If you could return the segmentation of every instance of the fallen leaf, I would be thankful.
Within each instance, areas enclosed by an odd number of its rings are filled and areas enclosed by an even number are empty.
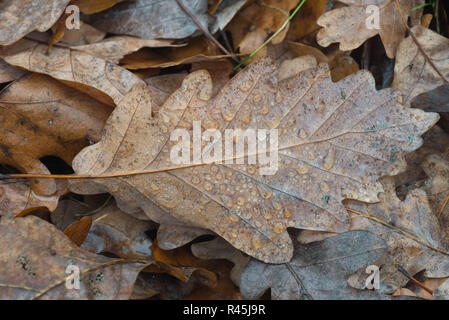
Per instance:
[[[232,79],[215,98],[211,99],[212,85],[209,74],[205,71],[197,71],[186,77],[180,89],[173,93],[155,117],[151,118],[150,101],[142,102],[144,96],[139,86],[134,87],[119,104],[107,122],[102,140],[97,144],[82,150],[72,162],[76,174],[105,174],[154,170],[158,172],[150,174],[107,179],[96,179],[91,182],[97,185],[95,192],[108,192],[127,205],[130,211],[141,209],[154,221],[160,223],[179,224],[212,230],[240,250],[264,262],[279,263],[289,261],[294,251],[286,227],[341,232],[349,228],[349,217],[341,201],[346,198],[375,203],[383,186],[376,180],[383,175],[394,175],[404,170],[404,154],[418,148],[423,141],[417,136],[430,128],[439,119],[437,115],[406,107],[397,102],[398,92],[391,90],[375,91],[373,77],[367,72],[358,72],[337,83],[332,82],[327,65],[316,66],[315,60],[310,56],[284,62],[280,66],[267,59],[259,60]],[[169,150],[178,143],[169,140],[170,132],[178,126],[192,131],[192,120],[202,120],[203,128],[238,128],[279,129],[279,170],[272,175],[264,175],[262,166],[205,164],[201,166],[181,168],[171,162]],[[82,194],[90,193],[83,184],[72,181],[72,190]]]
[[[317,36],[317,42],[322,46],[327,47],[332,43],[339,42],[341,51],[346,51],[355,49],[361,46],[366,40],[379,34],[385,49],[388,57],[392,59],[396,56],[397,49],[407,30],[399,14],[394,0],[376,0],[372,1],[360,0],[338,0],[339,2],[349,5],[325,13],[318,19],[317,24],[324,28],[320,30]],[[410,18],[413,25],[419,25],[423,9],[411,10],[425,2],[422,0],[399,0],[401,8],[406,20]],[[379,9],[379,25],[380,29],[372,28],[368,28],[370,16],[373,14],[367,11],[368,5],[376,5]]]
[[[83,217],[79,220],[73,223],[68,227],[64,230],[64,234],[70,238],[77,246],[81,246],[85,240],[89,232],[92,225],[92,218],[88,216],[84,216],[86,217]]]
[[[207,235],[214,234],[209,231],[205,229],[191,227],[187,227],[174,225],[166,225],[162,224],[158,229],[157,235],[158,245],[161,249],[166,250],[171,250],[185,245],[192,241],[198,237],[203,235]]]
[[[106,35],[106,33],[99,30],[86,23],[82,23],[80,26],[80,29],[65,30],[64,35],[61,39],[61,42],[63,42],[73,46],[77,46],[86,45],[90,44],[95,43],[104,39]]]
[[[91,14],[99,12],[107,9],[125,0],[72,0],[71,4],[78,6],[81,12],[85,14]]]
[[[110,108],[82,93],[72,89],[45,75],[28,74],[2,90],[0,94],[0,115],[2,119],[2,126],[0,162],[4,164],[8,164],[26,173],[50,173],[46,166],[39,160],[44,156],[57,156],[64,160],[67,164],[71,164],[73,158],[80,150],[91,142],[99,140],[105,121],[111,112]],[[31,186],[33,190],[33,197],[55,195],[57,188],[55,180],[38,181],[31,178]]]
[[[5,0],[7,1],[2,1],[0,13],[0,45],[8,45],[15,42],[34,30],[37,30],[42,32],[50,29],[55,22],[56,22],[63,12],[70,0],[23,0],[19,1],[11,0]]]
[[[151,0],[136,0],[138,1],[120,3],[113,7],[107,10],[91,16],[87,21],[99,29],[109,33],[129,35],[147,39],[182,39],[193,35],[199,31],[198,27],[192,20],[174,0],[157,1]],[[193,0],[182,2],[203,26],[208,26],[207,0]]]
[[[67,48],[55,47],[47,54],[47,46],[28,40],[22,40],[12,46],[4,48],[0,55],[5,61],[13,65],[35,72],[46,74],[90,95],[96,99],[106,104],[111,105],[117,104],[135,84],[144,82],[128,71],[116,65],[86,53]]]
[[[103,253],[111,253],[121,258],[128,259],[144,259],[151,256],[151,250],[152,240],[144,233],[152,228],[152,222],[139,220],[121,211],[115,204],[111,203],[92,216],[92,226],[88,235],[81,247],[85,249],[98,254]]]
[[[85,52],[89,54],[100,58],[106,61],[117,64],[123,57],[144,47],[175,47],[170,40],[153,40],[143,39],[127,36],[114,36],[116,37],[111,37],[96,43],[79,46],[71,46],[72,49]]]
[[[246,299],[256,299],[261,297],[267,289],[271,288],[271,298],[275,300],[298,300],[317,299],[322,300],[379,299],[389,299],[376,291],[365,290],[361,291],[350,288],[346,282],[348,276],[360,268],[370,265],[387,252],[387,247],[382,238],[368,232],[360,231],[353,231],[319,242],[302,246],[297,246],[293,259],[290,263],[278,265],[268,265],[253,259],[241,274],[241,292]]]
[[[266,41],[268,37],[281,28],[289,16],[289,11],[298,5],[298,0],[265,0],[256,2],[245,8],[238,13],[234,19],[235,22],[228,27],[236,47],[240,49],[240,53],[251,53]],[[288,27],[272,41],[272,44],[278,44],[283,41],[287,33]]]
[[[4,61],[5,60],[0,59],[0,83],[4,83],[13,81],[18,79],[23,76],[26,72],[26,71],[16,68],[10,65]]]
[[[439,76],[419,50],[412,38],[410,36],[402,41],[398,49],[394,71],[394,79],[392,87],[401,90],[404,95],[405,101],[409,101],[420,94],[435,89],[444,84],[444,80]],[[411,29],[424,51],[432,60],[435,65],[446,78],[449,78],[449,40],[433,31],[420,26],[417,26]]]
[[[128,299],[132,292],[132,288],[137,275],[151,260],[139,262],[108,258],[96,255],[79,248],[61,232],[48,223],[36,217],[31,216],[23,218],[1,221],[0,226],[0,246],[9,250],[2,250],[0,254],[0,262],[5,272],[0,273],[0,296],[5,299]],[[66,280],[71,275],[65,272],[68,265],[74,265],[80,268],[80,290],[71,290],[66,288]]]

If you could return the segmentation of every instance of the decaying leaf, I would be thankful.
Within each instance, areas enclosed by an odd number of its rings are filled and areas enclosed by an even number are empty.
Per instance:
[[[134,36],[146,39],[182,39],[190,36],[194,34],[199,30],[198,27],[192,20],[174,0],[157,1],[151,0],[136,0],[138,1],[126,2],[118,4],[112,8],[91,16],[91,20],[92,25],[106,32],[117,34],[122,34]],[[207,10],[207,0],[193,0],[182,2],[204,27],[209,25]]]
[[[332,82],[328,66],[323,64],[317,66],[314,58],[307,56],[285,61],[280,66],[269,59],[260,59],[231,80],[216,97],[211,99],[212,85],[209,74],[205,71],[197,71],[187,76],[181,87],[170,96],[154,119],[142,88],[137,84],[120,102],[107,122],[102,140],[98,144],[86,148],[78,154],[73,163],[75,173],[96,175],[150,170],[157,171],[151,174],[93,180],[95,188],[75,181],[71,188],[79,193],[108,192],[128,206],[125,211],[136,212],[140,208],[154,221],[160,223],[181,224],[212,230],[240,250],[265,262],[280,263],[289,261],[293,254],[293,247],[286,227],[314,230],[343,232],[349,228],[349,217],[341,201],[346,198],[375,203],[383,187],[377,180],[380,176],[397,174],[404,169],[403,155],[418,148],[422,142],[420,135],[438,121],[438,115],[406,107],[397,102],[400,93],[392,90],[375,91],[373,77],[367,72],[359,72],[337,83]],[[170,160],[170,151],[178,142],[169,140],[171,130],[181,127],[191,131],[193,120],[201,120],[204,129],[248,128],[279,129],[279,143],[277,148],[267,150],[279,153],[278,170],[271,175],[264,175],[263,165],[204,164],[200,166],[180,168]]]
[[[394,183],[392,179],[383,179],[385,192],[381,198],[381,202],[377,204],[366,205],[355,201],[349,201],[347,205],[351,213],[351,230],[367,231],[377,235],[385,240],[390,254],[379,259],[375,264],[382,268],[381,277],[380,291],[389,294],[405,285],[408,280],[397,269],[397,265],[401,265],[413,275],[426,269],[426,276],[430,278],[441,278],[449,275],[449,253],[447,243],[445,239],[444,230],[431,210],[426,194],[423,190],[419,189],[412,190],[404,201],[400,201],[395,194]],[[366,274],[362,268],[358,273],[352,276],[350,280],[351,286],[361,289],[365,286]],[[299,236],[298,240],[303,243],[319,240],[319,236],[305,232]],[[332,236],[328,234],[321,234],[321,239]]]
[[[57,156],[64,160],[67,164],[71,163],[74,156],[91,141],[98,141],[105,122],[111,111],[109,107],[76,90],[72,89],[45,75],[28,74],[4,89],[0,94],[0,114],[2,125],[0,162],[17,168],[26,173],[50,173],[48,169],[40,160],[43,156]],[[31,185],[35,194],[50,196],[55,194],[57,189],[55,180],[39,181],[31,180]]]
[[[355,49],[361,46],[366,40],[379,34],[383,42],[388,58],[395,58],[397,49],[407,30],[400,16],[394,0],[337,0],[347,6],[329,11],[323,14],[318,20],[318,25],[325,27],[317,34],[317,40],[320,45],[326,47],[332,43],[339,42],[341,50],[345,51]],[[416,10],[411,10],[424,3],[424,0],[398,0],[406,21],[409,17],[414,25],[419,25],[422,13],[422,9]],[[367,8],[373,5],[379,9],[379,18],[378,20],[380,29],[377,29],[373,24],[376,20],[373,11]]]
[[[347,300],[352,299],[389,299],[380,293],[368,290],[357,290],[349,287],[346,280],[349,275],[357,270],[373,263],[387,252],[387,246],[381,238],[368,232],[360,231],[353,231],[319,242],[297,247],[293,258],[290,263],[278,265],[268,265],[255,260],[251,261],[244,271],[241,277],[241,290],[244,297],[248,299],[256,299],[262,296],[267,289],[271,288],[271,295],[272,299],[292,300],[317,299]]]
[[[0,45],[8,45],[13,43],[20,39],[33,30],[37,30],[42,32],[51,28],[61,15],[70,0],[24,0],[20,1],[10,0],[4,0],[0,5]]]
[[[394,72],[394,79],[392,87],[402,91],[406,101],[411,100],[418,95],[436,88],[444,84],[444,80],[439,76],[419,50],[412,38],[409,36],[401,42],[398,50]],[[449,78],[449,40],[433,31],[420,26],[417,26],[411,29],[417,40],[425,52],[432,60],[435,65],[446,78]]]
[[[111,253],[121,258],[130,259],[143,259],[151,256],[151,248],[152,243],[150,239],[144,232],[152,229],[152,223],[145,221],[139,220],[123,212],[114,204],[110,204],[92,216],[92,227],[86,239],[81,247],[95,253]]]
[[[48,223],[36,217],[31,216],[23,218],[1,221],[0,226],[0,247],[9,249],[0,251],[0,262],[3,270],[0,274],[0,296],[4,299],[128,299],[132,292],[133,285],[138,273],[151,261],[134,262],[121,259],[113,259],[99,256],[79,248],[61,232]],[[66,269],[70,264],[79,267],[81,277],[80,290],[71,290],[66,287],[66,279],[70,276],[66,273]]]
[[[55,47],[47,54],[47,46],[28,40],[21,40],[14,45],[4,48],[0,55],[5,61],[13,65],[35,72],[46,74],[51,76],[90,95],[103,103],[111,105],[117,104],[132,87],[138,83],[144,82],[128,71],[116,65],[94,56],[78,51],[67,48]]]

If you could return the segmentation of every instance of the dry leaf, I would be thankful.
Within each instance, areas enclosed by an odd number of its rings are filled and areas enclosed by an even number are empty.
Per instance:
[[[98,141],[105,122],[110,113],[110,108],[82,93],[72,89],[45,75],[28,74],[4,89],[0,94],[0,112],[2,123],[0,162],[17,168],[26,173],[51,173],[40,160],[43,156],[58,156],[68,164],[79,151],[93,141]],[[35,194],[48,196],[54,195],[57,189],[55,180],[38,181],[31,180],[32,188]]]
[[[405,96],[405,100],[409,101],[420,94],[434,89],[444,84],[443,80],[436,72],[421,53],[412,38],[409,36],[401,42],[398,50],[394,72],[394,81],[391,87],[401,90]],[[420,26],[417,26],[411,29],[424,51],[432,60],[435,65],[446,78],[449,78],[449,40],[433,31]]]
[[[128,206],[125,211],[136,211],[140,208],[153,220],[159,223],[180,224],[212,230],[240,250],[265,262],[280,263],[291,260],[293,247],[286,228],[292,227],[304,229],[341,232],[349,228],[349,218],[341,201],[346,198],[375,203],[382,186],[377,180],[380,176],[397,174],[404,169],[403,155],[418,148],[423,141],[417,136],[430,128],[438,119],[438,115],[405,107],[397,102],[398,92],[391,90],[375,91],[373,77],[367,72],[359,72],[337,83],[331,81],[329,68],[323,64],[317,67],[313,57],[301,57],[278,66],[269,59],[259,60],[232,79],[215,98],[211,99],[212,83],[207,71],[197,71],[186,77],[180,89],[174,92],[155,117],[151,118],[150,109],[140,86],[135,86],[119,104],[106,124],[105,133],[100,143],[85,149],[77,155],[73,163],[74,170],[79,174],[107,174],[147,170],[174,169],[167,172],[92,181],[95,187],[74,183],[71,188],[79,193],[108,192]],[[169,134],[176,126],[191,130],[193,120],[202,120],[203,128],[238,128],[279,129],[279,170],[273,175],[261,175],[261,165],[208,165],[179,169],[170,160],[170,150],[177,142],[169,141]]]
[[[250,53],[262,45],[267,38],[279,29],[289,17],[289,11],[299,5],[297,0],[266,0],[256,2],[245,8],[238,13],[234,19],[235,22],[227,28],[231,32],[235,47],[240,49],[240,53]],[[274,39],[271,44],[278,44],[284,40],[288,28],[287,28]]]
[[[157,1],[151,0],[137,0],[137,1],[121,3],[106,11],[93,15],[87,21],[99,29],[109,33],[129,35],[147,39],[182,39],[193,35],[199,31],[198,27],[192,20],[174,0]],[[193,0],[182,2],[203,26],[208,26],[207,0]]]
[[[0,185],[0,216],[5,215],[12,217],[22,212],[27,209],[42,207],[46,207],[51,211],[55,210],[58,204],[58,200],[60,195],[66,191],[60,183],[57,187],[58,191],[56,195],[48,196],[36,195],[27,181],[19,180],[18,181],[12,180],[1,182]]]
[[[189,227],[180,226],[176,225],[161,225],[158,230],[157,234],[158,246],[163,250],[171,250],[182,246],[192,241],[198,237],[203,235],[214,234],[209,231],[205,229]]]
[[[47,46],[28,40],[22,40],[12,46],[4,48],[0,55],[7,62],[13,65],[35,72],[46,74],[90,95],[103,103],[111,105],[117,104],[135,84],[144,82],[128,71],[116,65],[86,53],[67,48],[55,47],[47,54],[46,52]]]
[[[339,42],[341,51],[346,51],[355,49],[361,46],[366,40],[379,34],[383,42],[388,58],[394,58],[399,44],[404,37],[406,32],[406,27],[403,22],[396,7],[395,0],[375,0],[371,1],[363,0],[338,0],[339,2],[349,5],[344,7],[332,10],[323,14],[318,20],[317,24],[323,27],[317,35],[317,42],[322,46],[327,47],[332,43]],[[406,20],[410,17],[413,24],[418,26],[423,10],[411,10],[415,7],[424,3],[424,0],[399,0],[401,8]],[[368,20],[372,13],[367,13],[367,9],[368,5],[376,5],[379,9],[379,15],[380,29],[368,28]]]
[[[23,218],[1,221],[0,226],[0,247],[9,249],[0,251],[0,262],[5,272],[0,273],[0,296],[5,299],[128,299],[132,292],[132,288],[137,275],[149,263],[140,263],[119,259],[113,259],[93,254],[79,248],[61,232],[48,223],[36,217],[31,216]],[[66,288],[66,279],[70,276],[66,272],[67,266],[72,264],[79,267],[81,280],[80,285],[80,290],[70,290]]]
[[[85,52],[89,54],[100,58],[106,61],[114,63],[118,63],[123,57],[144,47],[175,47],[170,40],[149,40],[126,36],[117,36],[115,37],[111,37],[96,43],[79,46],[73,46],[72,49]]]
[[[15,42],[34,30],[37,30],[42,32],[50,29],[55,22],[56,22],[63,12],[70,0],[23,0],[19,1],[13,0],[6,0],[1,2],[0,13],[0,45],[8,45]]]
[[[99,212],[92,216],[93,221],[91,229],[85,241],[81,247],[95,253],[111,253],[121,258],[132,259],[142,259],[147,258],[152,255],[150,248],[152,244],[151,239],[144,233],[152,228],[152,223],[145,221],[139,220],[121,211],[115,204],[111,204],[99,210]]]
[[[0,83],[10,82],[18,79],[23,76],[26,72],[26,71],[16,68],[10,65],[1,59],[0,60]]]
[[[267,289],[271,288],[271,298],[277,300],[294,300],[317,299],[321,300],[378,299],[389,299],[377,291],[361,291],[350,288],[345,281],[348,276],[360,268],[370,265],[387,252],[386,244],[381,238],[368,232],[360,231],[353,231],[319,242],[297,247],[291,263],[279,265],[267,265],[253,259],[242,273],[241,280],[241,292],[246,299],[259,299]]]
[[[70,238],[77,246],[81,246],[85,240],[89,232],[92,225],[92,218],[87,216],[85,216],[80,219],[80,220],[73,223],[64,230],[64,234]]]
[[[178,65],[204,61],[214,61],[228,57],[227,55],[223,55],[210,41],[203,37],[199,37],[190,41],[188,45],[178,48],[152,49],[143,49],[124,57],[121,61],[122,66],[127,69],[160,68],[165,68]]]
[[[125,1],[123,0],[72,0],[71,4],[75,5],[79,7],[80,11],[86,14],[91,14],[99,12],[114,6],[115,5],[120,2]]]

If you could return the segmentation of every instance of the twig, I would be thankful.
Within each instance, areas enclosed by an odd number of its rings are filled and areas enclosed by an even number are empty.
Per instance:
[[[436,66],[428,55],[427,55],[414,34],[408,25],[403,13],[401,7],[399,3],[399,0],[395,0],[396,6],[403,22],[413,40],[422,54],[432,67],[444,81],[444,82],[449,83],[449,82]]]
[[[398,271],[402,273],[405,276],[411,281],[426,291],[432,295],[433,295],[433,291],[427,287],[419,281],[413,277],[400,265],[398,265]]]
[[[267,45],[277,36],[287,27],[289,23],[298,12],[307,0],[302,0],[300,4],[297,6],[293,12],[284,23],[273,35],[254,51],[243,61],[238,65],[234,68],[234,71],[238,69],[249,60],[254,56],[263,48]]]
[[[448,194],[442,204],[438,212],[437,216],[439,219],[446,206],[449,200],[449,194]]]
[[[200,22],[181,1],[182,0],[176,0],[177,3],[182,9],[192,20],[201,30],[207,38],[211,40],[219,49],[227,55],[229,55],[232,59],[238,63],[240,62],[235,56],[235,55],[230,52],[217,41],[210,33]]]

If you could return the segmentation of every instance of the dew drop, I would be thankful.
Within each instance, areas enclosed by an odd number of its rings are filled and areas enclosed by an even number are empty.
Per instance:
[[[191,181],[193,182],[191,183],[198,184],[201,182],[201,181],[199,177],[195,176],[193,177],[192,177]]]
[[[242,197],[238,197],[236,203],[240,206],[244,205],[245,201],[246,200]]]
[[[321,191],[326,192],[324,193],[328,193],[330,191],[330,187],[329,186],[326,182],[322,181],[319,186],[320,186]]]
[[[285,226],[281,223],[276,223],[274,227],[273,228],[273,232],[277,234],[278,234],[282,233],[285,229]]]
[[[258,237],[254,237],[252,240],[252,244],[255,249],[258,249],[262,247],[262,242],[260,238]]]
[[[323,165],[324,169],[329,170],[333,167],[334,164],[335,152],[332,148],[332,150],[330,150],[326,157],[325,157]]]
[[[306,164],[301,165],[299,168],[294,169],[300,174],[304,174],[308,173],[309,169],[309,166]]]

